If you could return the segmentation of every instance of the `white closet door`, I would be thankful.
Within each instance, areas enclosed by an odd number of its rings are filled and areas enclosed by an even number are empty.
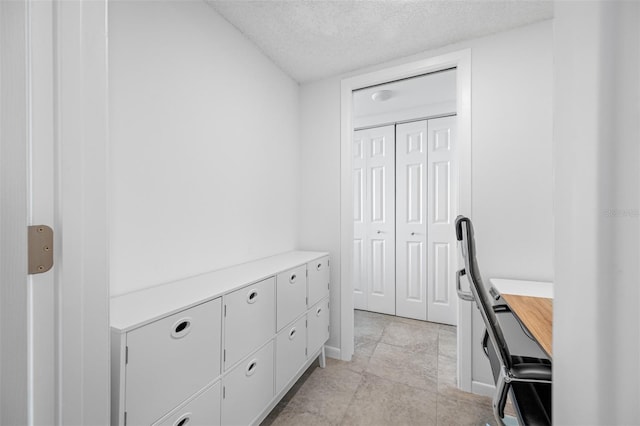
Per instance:
[[[395,142],[394,125],[356,131],[354,141],[354,299],[364,299],[364,304],[356,304],[354,307],[382,313],[395,314]],[[364,298],[359,293],[364,293]]]
[[[396,128],[396,314],[400,316],[421,320],[427,320],[427,153],[427,120],[400,124]]]
[[[353,207],[354,219],[353,262],[353,270],[354,308],[366,310],[368,308],[367,297],[367,291],[365,243],[367,232],[367,226],[365,218],[366,175],[365,138],[367,135],[362,131],[355,131],[353,141],[353,191],[354,203]]]
[[[427,319],[431,321],[455,325],[457,317],[457,298],[455,293],[456,245],[454,227],[454,222],[457,212],[457,180],[458,174],[455,162],[456,136],[456,117],[446,117],[428,121],[428,150],[427,154],[428,164],[428,195],[427,262],[428,311]]]

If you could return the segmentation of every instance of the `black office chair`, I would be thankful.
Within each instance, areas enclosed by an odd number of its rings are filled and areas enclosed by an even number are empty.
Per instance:
[[[457,288],[459,297],[464,300],[475,301],[487,329],[482,342],[483,348],[490,361],[496,387],[496,393],[493,399],[493,412],[498,424],[504,425],[504,410],[508,395],[510,394],[520,425],[551,425],[551,388],[552,372],[551,363],[548,359],[512,354],[509,349],[509,339],[506,337],[496,314],[513,316],[507,305],[492,302],[500,299],[492,288],[493,298],[491,298],[482,281],[477,263],[473,226],[470,220],[463,216],[457,216],[455,226],[457,239],[460,243],[460,247],[465,265],[457,274]],[[463,291],[461,287],[460,278],[466,275],[470,284],[471,293]]]

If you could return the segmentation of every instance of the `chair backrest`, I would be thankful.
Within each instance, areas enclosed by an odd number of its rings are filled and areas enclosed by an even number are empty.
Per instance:
[[[460,246],[465,265],[466,274],[471,285],[471,290],[484,322],[490,339],[496,351],[501,364],[505,368],[510,369],[512,365],[512,359],[508,349],[504,335],[493,308],[493,304],[489,295],[482,281],[477,262],[473,225],[468,217],[458,216],[455,223],[456,235],[457,239],[460,243]]]

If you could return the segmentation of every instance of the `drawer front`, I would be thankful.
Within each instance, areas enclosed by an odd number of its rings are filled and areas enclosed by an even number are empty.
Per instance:
[[[154,425],[155,426],[219,426],[221,419],[221,383],[219,381],[203,393]]]
[[[329,260],[329,256],[326,256],[311,262],[307,263],[308,277],[308,294],[309,298],[308,302],[308,306],[312,306],[314,305],[329,294],[330,273]]]
[[[127,333],[128,361],[126,368],[126,391],[125,410],[127,414],[127,423],[131,425],[152,424],[220,375],[221,333],[221,300],[218,298],[147,325]]]
[[[325,344],[329,337],[329,321],[330,317],[329,312],[329,300],[327,297],[310,309],[307,315],[308,321],[308,355],[310,356]]]
[[[307,307],[306,296],[307,298],[307,288],[306,265],[303,265],[282,273],[278,274],[276,278],[277,288],[276,292],[277,302],[277,327],[278,331],[297,317],[303,314]]]
[[[271,278],[243,288],[225,296],[225,343],[224,350],[226,351],[224,364],[226,369],[236,363],[270,339],[275,333],[275,278]]]
[[[226,426],[243,425],[248,425],[264,410],[271,401],[274,395],[274,344],[272,340],[264,347],[244,360],[228,373],[223,380],[222,424]]]
[[[298,371],[302,367],[306,360],[306,318],[303,317],[292,325],[285,327],[278,335],[276,341],[276,394],[278,394]]]

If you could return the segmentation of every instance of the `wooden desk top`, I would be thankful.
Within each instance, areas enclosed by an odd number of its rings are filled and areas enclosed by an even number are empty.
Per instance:
[[[538,297],[525,296],[510,294],[501,294],[501,295],[519,320],[535,338],[540,345],[547,354],[552,358],[552,334],[553,312],[553,299]]]

